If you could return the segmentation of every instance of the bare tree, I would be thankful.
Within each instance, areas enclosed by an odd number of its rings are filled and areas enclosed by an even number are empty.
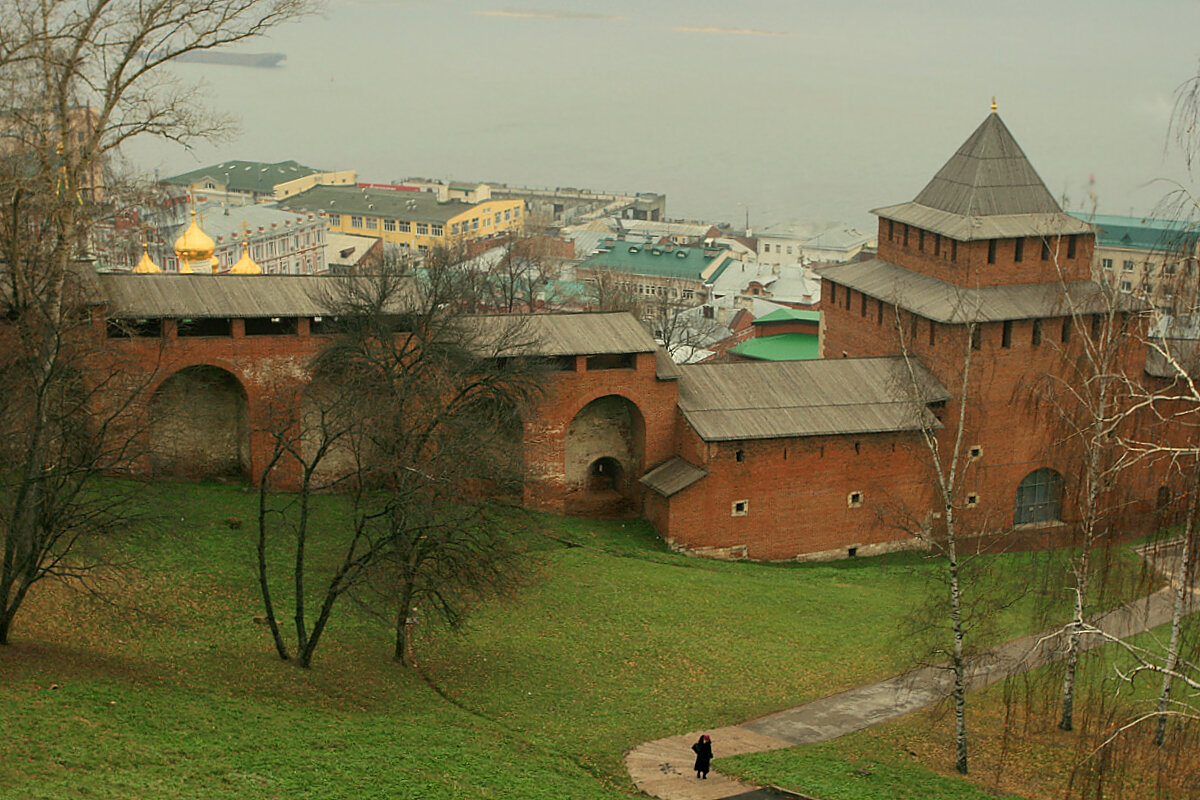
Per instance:
[[[637,293],[629,275],[610,268],[605,267],[592,270],[584,280],[586,288],[585,303],[590,310],[603,311],[626,310],[640,319],[642,310],[641,296]]]
[[[704,297],[697,294],[693,283],[678,279],[657,279],[652,283],[641,283],[632,275],[606,268],[593,270],[587,279],[589,308],[601,311],[627,311],[635,316],[644,327],[675,361],[688,362],[691,355],[728,335],[728,329],[712,316],[713,307],[700,304]]]
[[[336,602],[349,593],[375,608],[383,602],[394,620],[396,659],[409,664],[409,629],[417,608],[457,626],[475,596],[514,587],[519,576],[516,546],[504,521],[492,512],[494,500],[518,493],[522,478],[520,414],[539,390],[541,369],[535,358],[527,358],[526,316],[479,317],[460,313],[475,304],[476,275],[459,263],[427,259],[418,272],[396,262],[369,276],[342,281],[339,292],[326,298],[330,316],[342,329],[314,362],[306,412],[293,399],[270,434],[276,445],[261,495],[259,572],[268,623],[280,658],[289,658],[277,621],[268,573],[267,544],[285,534],[293,542],[292,595],[299,665],[308,667]],[[352,510],[338,540],[341,556],[326,579],[315,619],[309,626],[305,609],[306,575],[312,568],[307,550],[310,494],[342,487]],[[285,477],[298,469],[300,492],[273,508],[268,485],[272,473]]]
[[[533,312],[541,308],[554,307],[560,300],[558,288],[562,273],[561,258],[553,253],[553,240],[543,235],[532,234],[522,236],[510,235],[498,251],[490,264],[485,265],[484,299],[489,310],[504,312]]]
[[[682,282],[673,281],[663,288],[662,292],[652,295],[641,304],[642,321],[645,328],[676,362],[683,363],[692,361],[695,354],[729,335],[729,328],[715,318],[716,309],[710,305],[697,305],[680,299],[686,290]]]
[[[217,134],[226,124],[196,104],[194,94],[179,85],[165,68],[180,56],[253,37],[305,11],[304,0],[159,0],[148,5],[134,0],[12,0],[0,6],[0,222],[0,262],[4,268],[3,316],[0,359],[21,386],[21,458],[7,461],[4,502],[5,576],[2,586],[6,629],[28,590],[30,576],[58,573],[71,563],[71,553],[101,519],[74,502],[88,495],[87,486],[106,464],[102,454],[119,445],[103,439],[86,446],[81,432],[116,429],[103,423],[111,409],[98,413],[89,399],[111,381],[79,360],[80,308],[86,307],[88,266],[76,270],[87,227],[105,193],[101,178],[106,158],[135,136],[152,135],[183,143]],[[107,399],[119,410],[130,400]]]
[[[28,312],[15,322],[0,323],[0,468],[0,530],[3,536],[3,559],[0,563],[0,645],[9,643],[13,624],[30,589],[44,579],[61,580],[72,586],[96,590],[96,569],[105,563],[101,545],[106,538],[130,527],[138,515],[131,494],[114,485],[98,492],[95,480],[105,473],[125,472],[139,456],[143,417],[139,399],[154,376],[154,364],[124,359],[122,351],[107,344],[96,328],[105,322],[91,318],[88,307],[90,292],[82,292],[78,284],[87,281],[85,275],[74,275],[65,283],[64,300],[71,312],[53,329]]]

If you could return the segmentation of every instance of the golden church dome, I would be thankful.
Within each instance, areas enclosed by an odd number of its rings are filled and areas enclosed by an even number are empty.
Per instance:
[[[215,249],[215,242],[206,234],[200,228],[196,221],[196,212],[192,208],[191,215],[191,223],[182,235],[175,241],[174,248],[180,263],[180,272],[192,272],[191,266],[200,265],[206,266],[211,262]],[[189,268],[183,269],[186,264]]]
[[[133,267],[132,272],[138,274],[146,274],[161,273],[162,269],[149,257],[147,244],[143,241],[143,255],[138,263]]]
[[[241,258],[229,269],[229,274],[239,274],[243,275],[254,274],[262,274],[262,269],[251,257],[248,251],[248,243],[243,237],[243,248]]]

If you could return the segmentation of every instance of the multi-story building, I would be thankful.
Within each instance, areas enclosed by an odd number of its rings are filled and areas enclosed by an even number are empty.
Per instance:
[[[243,236],[248,244],[250,255],[266,274],[319,274],[327,272],[325,219],[318,214],[287,211],[264,205],[229,208],[210,203],[197,206],[198,224],[215,244],[212,273],[227,273],[241,257]],[[187,222],[178,222],[151,234],[150,254],[167,273],[179,272],[179,261],[171,245],[187,226]]]
[[[1175,313],[1183,309],[1194,310],[1197,302],[1197,249],[1200,233],[1194,226],[1183,221],[1118,215],[1075,215],[1097,227],[1094,278],[1125,292],[1147,299],[1164,313]]]
[[[467,199],[474,202],[472,195],[484,189],[493,198],[521,201],[529,214],[533,214],[544,224],[569,224],[610,217],[634,220],[662,220],[666,218],[665,195],[657,193],[626,194],[599,192],[584,188],[557,187],[553,189],[510,186],[503,184],[449,182],[424,178],[413,177],[402,181],[401,186],[437,193],[441,199]]]
[[[575,267],[575,277],[596,294],[612,293],[636,299],[685,307],[699,305],[711,298],[713,283],[731,264],[740,264],[724,249],[678,246],[652,242],[611,239],[603,239],[593,255]]]
[[[208,166],[163,179],[162,183],[197,196],[203,196],[209,200],[220,200],[232,205],[252,204],[274,199],[281,199],[301,192],[317,185],[354,186],[357,174],[352,170],[326,171],[302,165],[293,160],[272,163],[237,160],[232,160]]]
[[[838,263],[848,261],[859,255],[863,250],[876,247],[876,238],[873,234],[865,233],[843,223],[822,223],[790,222],[771,226],[757,232],[759,262],[776,265],[819,263]]]
[[[496,200],[487,198],[474,202],[453,199],[443,200],[433,193],[394,186],[361,184],[355,187],[318,186],[280,201],[279,207],[287,210],[325,213],[330,231],[380,237],[386,244],[398,245],[424,254],[434,247],[458,245],[469,241],[522,231],[524,224],[524,206],[521,200]]]

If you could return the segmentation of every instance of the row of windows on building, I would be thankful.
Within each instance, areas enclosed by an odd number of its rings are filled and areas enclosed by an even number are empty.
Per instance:
[[[257,261],[288,255],[305,248],[322,245],[325,241],[324,232],[321,228],[311,231],[305,232],[302,237],[298,233],[290,237],[286,236],[264,242],[255,243],[251,248],[252,257]],[[240,248],[235,248],[229,253],[233,253],[230,265],[240,258]]]
[[[887,219],[887,236],[889,242],[899,241],[906,248],[910,246],[910,235],[913,230],[917,232],[916,239],[919,252],[925,252],[926,242],[926,231],[903,223],[898,224],[893,220]],[[931,233],[933,254],[957,262],[958,241],[935,233]],[[949,242],[949,246],[944,246],[944,240]]]
[[[384,232],[414,233],[419,236],[442,237],[445,233],[444,223],[415,222],[404,220],[380,218],[361,215],[349,215],[349,228],[373,231],[380,230],[380,223]],[[514,208],[464,221],[460,223],[452,223],[450,227],[450,235],[464,235],[491,228],[500,225],[504,222],[510,222],[520,217],[520,208]],[[342,214],[330,213],[328,217],[330,225],[340,226]]]
[[[160,318],[140,319],[108,319],[106,329],[108,338],[121,339],[162,338],[165,332],[164,319]],[[179,338],[232,337],[234,330],[233,318],[218,318],[186,318],[174,320],[176,333]],[[265,336],[294,336],[299,334],[299,318],[294,317],[241,318],[241,331],[246,337]],[[309,321],[309,332],[314,335],[328,333],[337,328],[336,320],[313,316]]]
[[[1178,264],[1174,262],[1166,262],[1161,265],[1159,273],[1163,275],[1175,275],[1178,271]],[[1123,259],[1121,271],[1126,273],[1136,271],[1136,262],[1131,259]],[[1101,258],[1101,266],[1104,270],[1112,271],[1114,267],[1114,258]],[[1142,262],[1142,272],[1153,273],[1157,265],[1151,261],[1147,260]],[[1184,274],[1193,275],[1193,263],[1187,260],[1184,264]]]
[[[266,258],[257,252],[252,256],[259,263],[267,274],[315,274],[324,271],[325,267],[324,253],[318,249],[315,253],[282,257],[277,257],[273,253]],[[240,250],[216,253],[219,265],[224,268],[232,267],[240,258]],[[163,263],[164,272],[179,272],[179,266],[177,258],[166,258]]]
[[[763,242],[763,252],[768,253],[772,252],[772,244]],[[782,253],[785,246],[781,244],[775,244],[775,253]],[[793,245],[786,245],[786,254],[793,255]]]
[[[629,281],[618,281],[613,284],[614,288],[636,294],[647,296],[668,297],[674,299],[690,300],[695,298],[695,290],[691,288],[684,288],[651,284],[646,284]],[[587,277],[583,282],[589,285],[596,285],[597,279],[593,277]]]
[[[1075,328],[1084,318],[1092,339],[1099,338],[1104,319],[1103,315],[1091,315],[1077,319],[1072,317],[1050,318],[1059,320],[1058,339],[1063,344],[1070,342]],[[883,301],[858,292],[858,309],[861,317],[866,318],[873,315],[878,326],[883,325],[885,305]],[[917,342],[922,319],[928,321],[927,340],[929,345],[936,345],[938,322],[908,312],[908,337],[910,342]],[[1048,319],[1032,319],[1030,344],[1035,347],[1040,346],[1044,340]],[[1001,321],[1001,348],[1010,348],[1013,344],[1013,320]],[[983,324],[977,324],[972,331],[972,348],[978,350],[983,346]],[[846,310],[852,310],[854,290],[847,287],[840,289],[843,297],[840,306]],[[838,305],[839,286],[829,283],[829,299],[831,305]]]
[[[888,241],[900,241],[903,247],[910,247],[911,232],[916,231],[917,252],[926,252],[928,238],[931,242],[930,247],[934,256],[948,258],[952,263],[957,261],[958,240],[901,223],[888,219],[887,223]],[[1025,258],[1025,237],[1019,237],[1006,240],[988,239],[987,264],[996,264],[1000,241],[1012,241],[1013,263],[1022,263]],[[1077,258],[1077,235],[1071,234],[1066,237],[1067,252],[1065,257],[1069,260]],[[1049,238],[1041,238],[1040,261],[1050,261],[1053,253]]]
[[[498,228],[504,222],[510,222],[520,218],[520,208],[506,209],[502,212],[498,211],[491,216],[485,215],[468,220],[458,223],[451,223],[451,235],[464,235],[478,231],[482,228],[492,227],[492,222]]]

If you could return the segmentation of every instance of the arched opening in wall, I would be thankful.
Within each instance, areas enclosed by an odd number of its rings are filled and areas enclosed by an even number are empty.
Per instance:
[[[589,477],[588,486],[589,490],[596,491],[616,490],[622,475],[621,463],[614,458],[606,456],[593,461],[589,468]]]
[[[1047,467],[1030,472],[1020,483],[1017,490],[1014,512],[1014,525],[1032,524],[1054,522],[1061,519],[1062,476],[1056,471]]]
[[[148,427],[151,469],[156,474],[196,478],[249,478],[251,466],[248,404],[246,390],[234,375],[220,368],[205,365],[185,368],[165,379],[155,391],[150,401]]]
[[[567,513],[579,515],[613,515],[632,514],[638,512],[641,497],[637,480],[644,466],[645,428],[642,414],[634,403],[622,396],[608,395],[591,401],[576,414],[568,427],[565,444],[564,476]]]

